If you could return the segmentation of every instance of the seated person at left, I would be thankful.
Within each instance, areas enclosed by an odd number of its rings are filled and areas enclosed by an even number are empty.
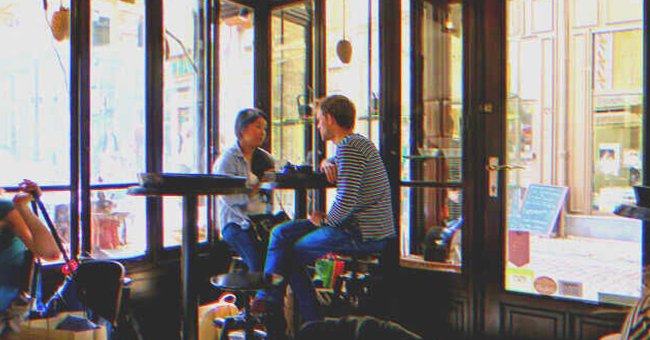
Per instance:
[[[29,180],[25,180],[19,184],[21,191],[14,196],[12,200],[0,198],[0,335],[13,316],[9,315],[12,303],[18,299],[22,282],[17,282],[25,265],[25,250],[27,249],[32,252],[34,256],[48,260],[56,260],[61,256],[53,236],[39,218],[34,214],[29,204],[33,198],[41,195],[41,191],[37,184]]]
[[[250,108],[240,111],[236,117],[235,126],[236,142],[222,153],[215,163],[213,173],[247,178],[247,185],[251,188],[248,193],[219,196],[217,200],[218,204],[218,220],[222,238],[246,263],[250,271],[259,272],[263,270],[266,246],[257,239],[252,226],[251,215],[271,212],[272,208],[269,195],[260,190],[260,182],[265,172],[274,169],[274,162],[272,156],[261,147],[266,137],[268,119],[265,113],[257,109]]]

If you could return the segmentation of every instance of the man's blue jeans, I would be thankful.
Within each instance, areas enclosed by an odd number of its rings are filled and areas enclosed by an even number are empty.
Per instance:
[[[386,239],[365,242],[361,242],[360,237],[341,228],[328,226],[317,227],[308,220],[299,220],[278,225],[272,230],[266,259],[265,274],[279,274],[287,280],[295,295],[304,322],[318,320],[323,318],[312,281],[307,272],[305,266],[325,255],[333,252],[349,254],[364,254],[382,251],[386,243]],[[284,296],[284,287],[276,287],[265,294],[272,303],[280,304]]]

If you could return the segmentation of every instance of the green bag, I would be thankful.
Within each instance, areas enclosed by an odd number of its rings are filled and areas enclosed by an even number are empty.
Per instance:
[[[338,259],[334,256],[329,255],[315,261],[315,273],[316,279],[320,279],[323,288],[332,288],[334,285],[339,275],[343,272],[344,266],[344,262]]]

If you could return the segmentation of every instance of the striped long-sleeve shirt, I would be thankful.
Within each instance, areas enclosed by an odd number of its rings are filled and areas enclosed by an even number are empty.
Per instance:
[[[338,143],[334,161],[337,167],[337,190],[335,199],[328,215],[328,224],[337,227],[347,227],[351,221],[359,226],[363,241],[378,240],[395,234],[392,209],[390,188],[386,169],[377,149],[371,141],[356,133],[346,137]]]

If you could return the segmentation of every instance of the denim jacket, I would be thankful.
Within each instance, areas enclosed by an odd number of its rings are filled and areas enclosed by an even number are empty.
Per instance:
[[[257,196],[251,197],[246,193],[241,194],[223,195],[218,196],[218,213],[219,229],[230,223],[236,223],[244,229],[250,228],[250,221],[247,215],[251,214],[270,213],[272,210],[272,205],[270,200],[265,193],[261,192]],[[249,172],[248,164],[237,142],[223,152],[214,164],[213,173],[218,174],[244,177],[248,178],[247,184],[251,185],[258,181],[263,173],[263,171],[273,167],[272,155],[260,148],[256,150],[253,156],[253,164],[251,167],[256,174]],[[266,168],[259,171],[260,168]]]

